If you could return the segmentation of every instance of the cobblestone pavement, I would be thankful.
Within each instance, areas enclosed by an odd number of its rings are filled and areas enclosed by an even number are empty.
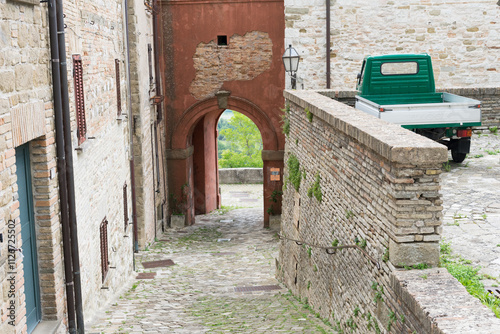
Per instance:
[[[131,288],[113,304],[107,307],[91,329],[90,333],[272,333],[334,333],[333,329],[318,318],[303,304],[290,295],[274,278],[278,242],[275,233],[262,227],[262,208],[232,210],[228,213],[198,216],[195,225],[178,230],[169,230],[148,251],[140,252],[136,259],[139,272],[156,272],[156,277],[152,279],[138,279]],[[172,259],[176,265],[154,269],[144,269],[142,262]],[[277,290],[246,292],[236,292],[235,288],[246,287],[273,288]]]
[[[228,207],[253,207],[224,213],[220,211],[213,214],[198,216],[196,224],[181,230],[168,230],[148,251],[140,252],[136,257],[139,272],[155,272],[157,277],[150,279],[136,279],[132,287],[113,304],[106,307],[101,317],[95,322],[89,333],[334,333],[333,329],[319,319],[303,304],[290,295],[286,289],[250,292],[235,292],[236,287],[257,287],[279,285],[274,276],[275,268],[274,259],[277,255],[278,245],[274,232],[262,228],[262,185],[222,185],[222,204]],[[481,272],[488,275],[485,285],[500,284],[500,135],[484,134],[474,136],[472,140],[472,152],[462,164],[449,163],[449,169],[441,175],[444,212],[443,233],[444,242],[450,242],[454,253],[472,261],[473,265],[482,267]],[[176,262],[174,266],[151,269],[144,269],[141,262],[170,259]]]
[[[496,284],[500,285],[500,136],[488,132],[480,135],[475,134],[472,139],[471,152],[466,160],[460,164],[450,163],[450,170],[442,174],[441,179],[444,211],[443,226],[443,241],[451,243],[451,247],[454,253],[472,262],[473,266],[481,266],[480,273],[488,275],[488,279],[483,282],[487,287]]]

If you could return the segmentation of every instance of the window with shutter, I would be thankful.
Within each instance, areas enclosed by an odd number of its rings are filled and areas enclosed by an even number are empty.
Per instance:
[[[105,279],[109,269],[108,250],[107,226],[109,224],[105,216],[100,226],[100,239],[101,261],[102,283]]]
[[[115,59],[116,80],[117,102],[117,115],[120,116],[121,116],[122,112],[121,99],[121,94],[120,75],[120,63],[119,59]]]
[[[128,209],[127,190],[127,184],[125,183],[123,187],[123,201],[124,211],[124,228],[126,232],[126,230],[128,226]]]
[[[87,130],[86,126],[85,109],[84,97],[83,80],[83,70],[81,56],[79,55],[73,55],[73,73],[74,85],[75,97],[76,111],[77,131],[78,145],[81,145],[86,139],[86,134]]]

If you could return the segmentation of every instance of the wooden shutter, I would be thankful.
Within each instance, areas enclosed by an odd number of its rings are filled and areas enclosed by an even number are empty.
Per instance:
[[[86,126],[85,109],[84,99],[83,78],[83,70],[81,56],[79,55],[73,55],[73,71],[74,87],[75,95],[76,113],[77,129],[78,145],[81,145],[86,139],[86,134],[87,130]]]
[[[123,187],[123,201],[124,213],[124,229],[126,230],[128,226],[128,209],[127,190],[127,184],[125,183]]]
[[[122,113],[121,98],[121,94],[120,75],[120,63],[119,59],[115,59],[116,80],[117,102],[117,114],[119,117]]]
[[[107,226],[109,224],[105,216],[100,226],[100,239],[101,261],[102,283],[105,279],[109,269],[108,250]]]

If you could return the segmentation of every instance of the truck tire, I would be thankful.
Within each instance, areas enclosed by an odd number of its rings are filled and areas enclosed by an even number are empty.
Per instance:
[[[451,150],[451,152],[452,158],[454,162],[459,163],[463,162],[467,155],[466,153],[461,153],[455,150]]]

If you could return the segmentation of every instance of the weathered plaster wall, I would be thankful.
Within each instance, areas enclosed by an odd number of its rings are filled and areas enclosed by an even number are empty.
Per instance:
[[[387,0],[378,1],[360,0],[331,0],[331,87],[335,89],[355,89],[356,74],[360,71],[363,56],[370,55],[401,53],[429,53],[432,57],[437,86],[450,88],[455,87],[500,87],[500,59],[498,50],[500,43],[500,7],[496,1],[488,0],[470,2],[457,0],[448,1],[440,0],[397,1]],[[325,0],[285,0],[285,18],[286,22],[285,45],[292,44],[302,57],[298,72],[298,86],[307,89],[322,89],[326,87],[326,4]]]

